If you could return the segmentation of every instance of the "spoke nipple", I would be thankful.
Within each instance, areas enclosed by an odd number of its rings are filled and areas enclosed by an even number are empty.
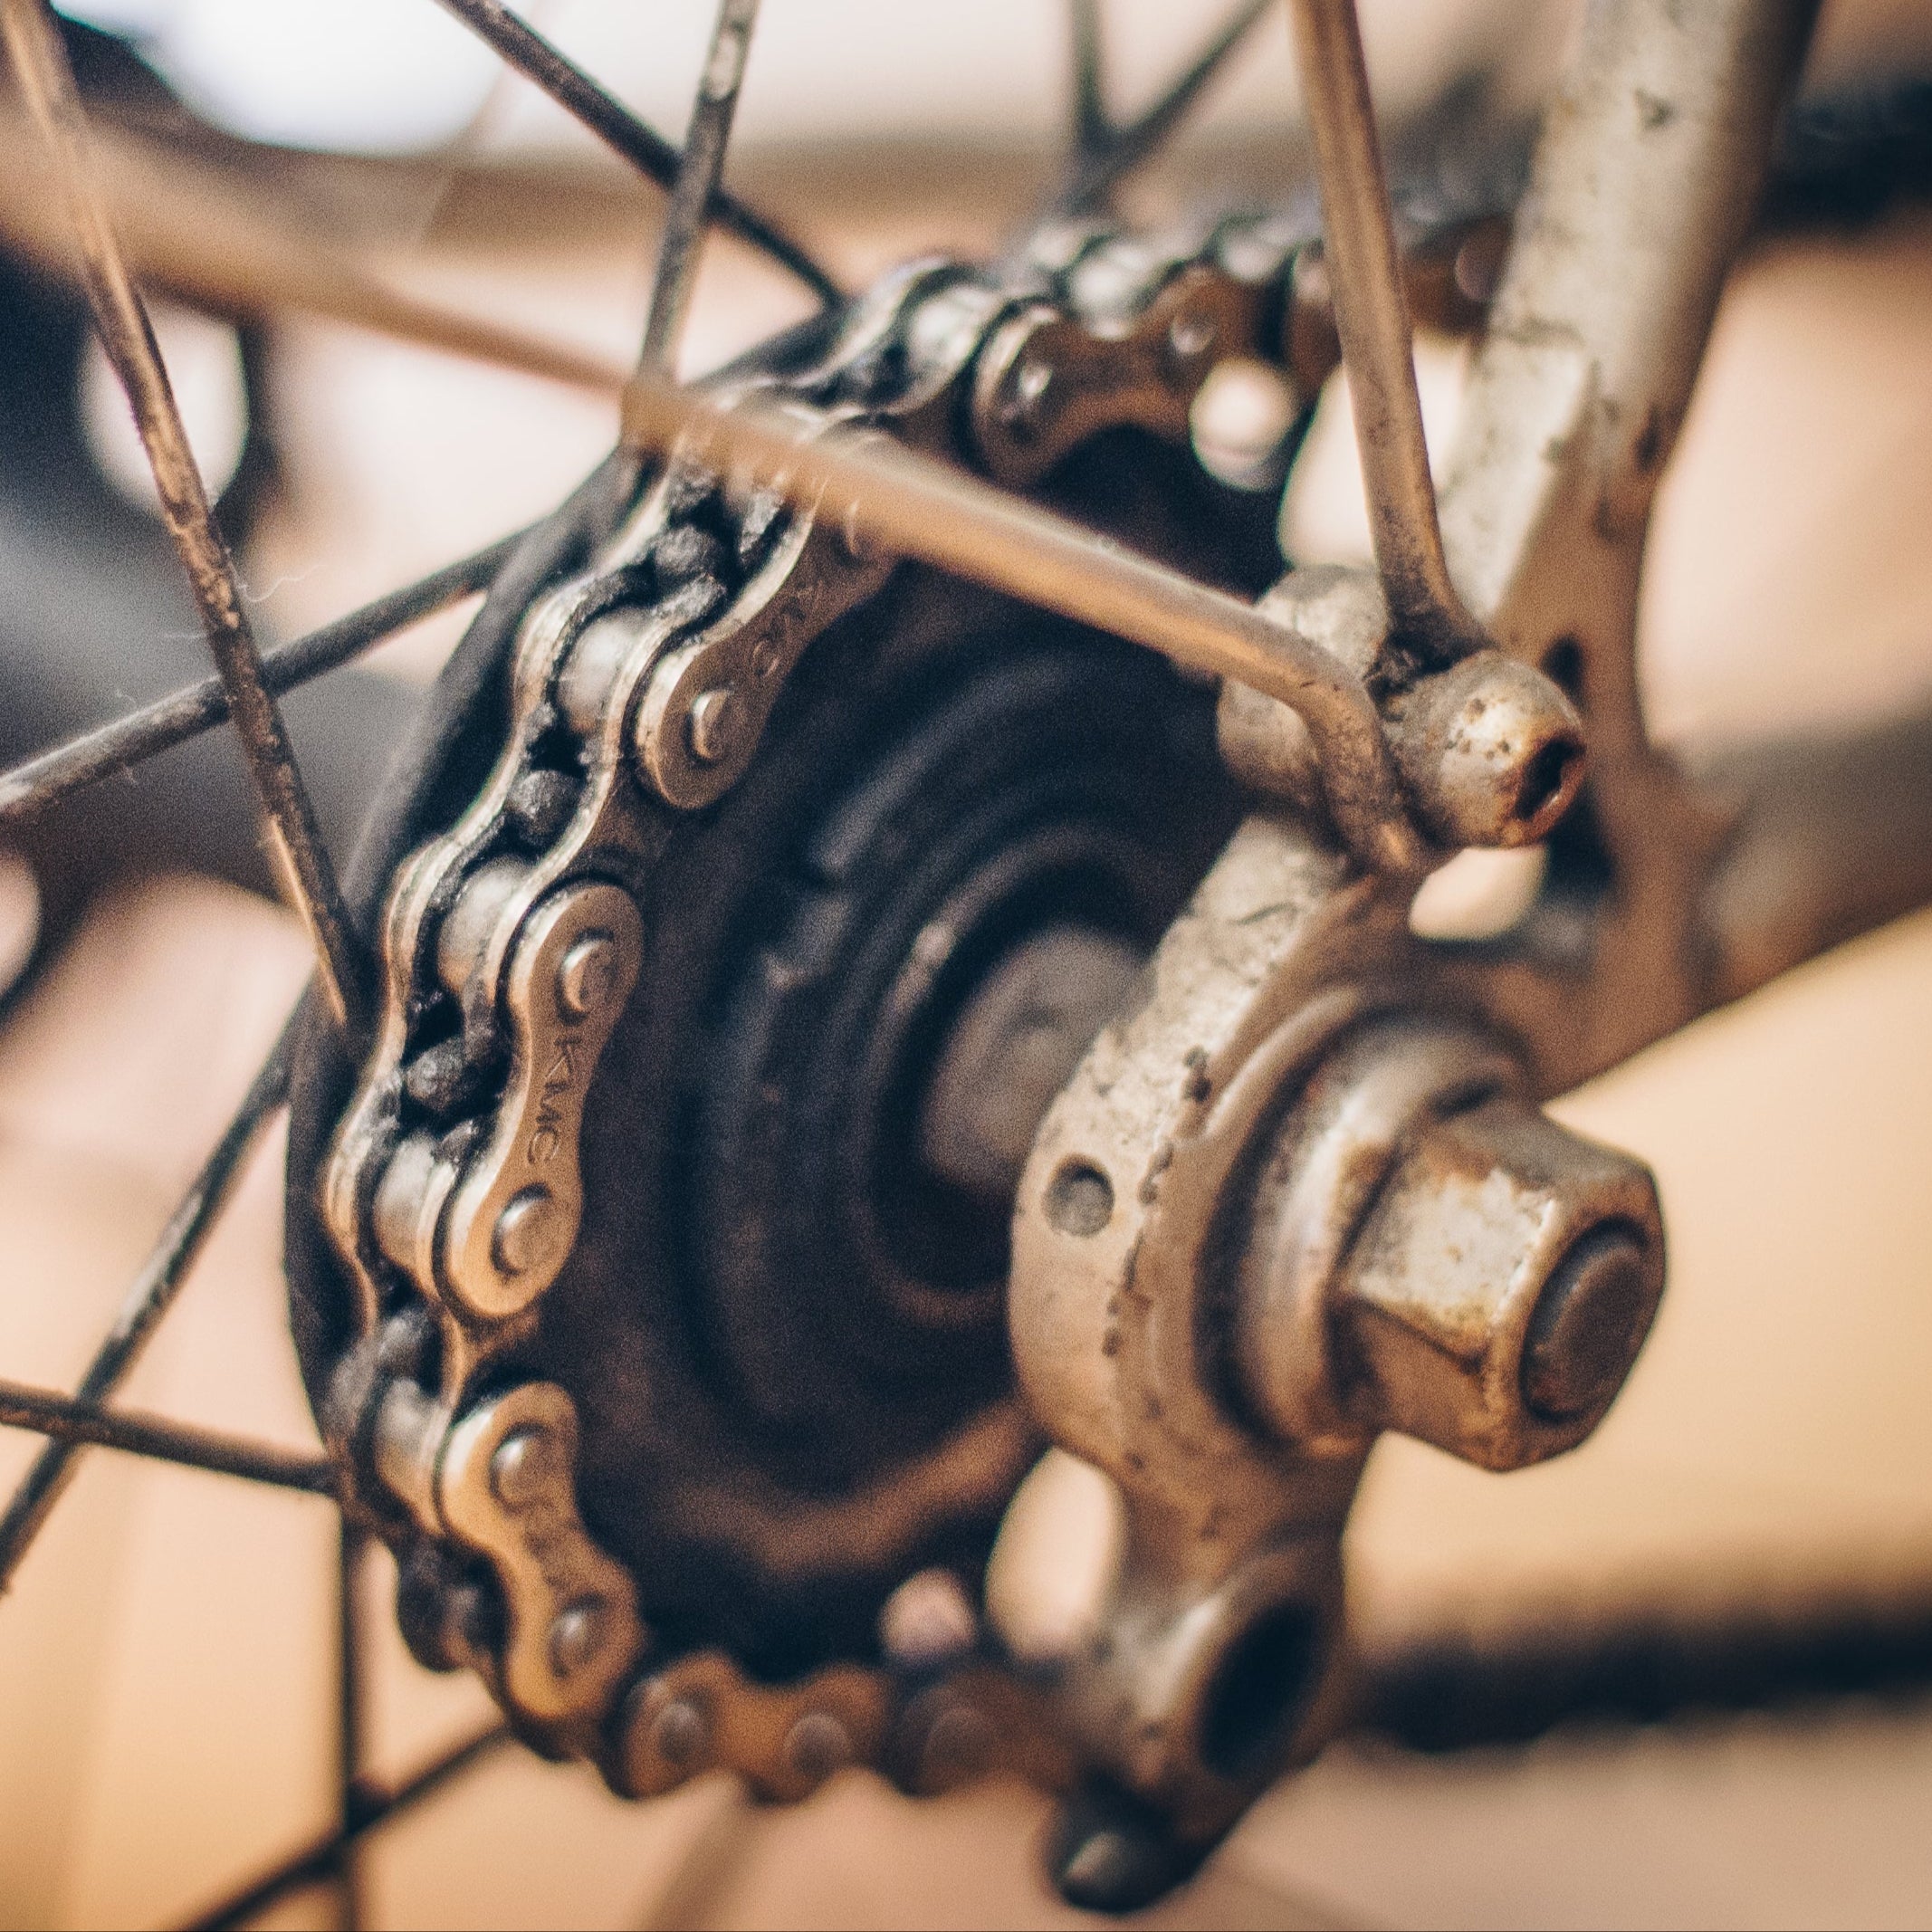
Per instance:
[[[538,1184],[522,1190],[507,1203],[499,1218],[493,1236],[492,1255],[498,1268],[507,1275],[518,1276],[537,1268],[548,1259],[553,1240],[562,1227],[557,1202],[549,1189]]]
[[[708,764],[722,762],[731,754],[737,735],[741,707],[731,690],[721,687],[703,692],[693,703],[688,718],[687,733],[691,752],[699,761]]]
[[[521,1510],[537,1500],[549,1487],[556,1472],[553,1439],[549,1430],[533,1425],[517,1428],[502,1440],[491,1459],[491,1487],[499,1501],[512,1510]]]
[[[550,1631],[549,1650],[551,1667],[560,1679],[574,1676],[592,1660],[601,1642],[607,1621],[603,1603],[595,1599],[584,1599],[567,1607],[554,1621]]]
[[[582,1019],[598,1011],[609,1001],[617,980],[618,949],[613,936],[606,932],[594,932],[582,935],[567,951],[558,969],[556,990],[559,1007],[566,1017]]]
[[[856,1755],[852,1738],[845,1725],[829,1712],[821,1710],[808,1712],[793,1725],[783,1744],[783,1756],[786,1766],[801,1783],[816,1787],[853,1762]]]

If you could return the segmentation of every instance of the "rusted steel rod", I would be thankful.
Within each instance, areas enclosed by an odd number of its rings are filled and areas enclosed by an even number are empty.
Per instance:
[[[139,1412],[110,1410],[0,1378],[0,1426],[35,1432],[66,1442],[95,1445],[177,1465],[301,1492],[335,1497],[340,1487],[339,1471],[329,1459]]]
[[[848,523],[865,540],[1160,652],[1190,669],[1238,681],[1282,700],[1305,720],[1321,756],[1325,790],[1338,827],[1359,858],[1376,868],[1414,869],[1422,851],[1403,806],[1379,715],[1361,680],[1328,651],[1233,596],[1214,590],[1020,499],[878,437],[823,437],[813,443],[797,420],[754,403],[734,407],[640,377],[626,394],[625,435],[633,448],[665,449],[688,435],[690,459],[706,464],[745,464],[772,477],[795,501],[822,496],[818,515]]]
[[[502,58],[646,177],[668,190],[673,187],[680,167],[680,151],[646,125],[498,0],[438,0],[440,4],[479,35]],[[828,304],[843,299],[836,280],[795,241],[727,192],[721,191],[711,203],[710,219],[764,252]]]
[[[226,693],[218,677],[209,676],[0,772],[0,827],[25,820],[90,785],[125,770],[225,721],[230,715]],[[278,697],[357,658],[391,635],[484,590],[521,537],[512,535],[263,655],[263,683]]]
[[[1376,558],[1396,626],[1447,645],[1474,630],[1449,579],[1413,367],[1411,328],[1353,0],[1289,0],[1324,212],[1325,251],[1336,324],[1348,376]]]
[[[501,322],[455,311],[390,286],[329,244],[299,198],[283,196],[273,204],[230,172],[103,129],[91,144],[108,212],[129,267],[143,285],[212,314],[236,320],[301,313],[602,395],[620,390],[625,369],[587,350]],[[70,226],[62,218],[42,146],[19,115],[0,110],[0,167],[9,190],[0,196],[0,238],[51,273],[79,280]]]
[[[233,560],[215,523],[147,315],[108,221],[92,174],[84,118],[64,49],[43,0],[5,0],[0,22],[17,81],[56,163],[78,241],[85,283],[100,340],[129,400],[155,480],[166,525],[187,572],[282,867],[311,937],[320,981],[340,1024],[359,1029],[368,999],[368,958],[349,916],[275,699],[267,689]]]
[[[129,1289],[117,1320],[82,1376],[73,1400],[91,1409],[109,1398],[129,1372],[175,1299],[225,1205],[239,1171],[263,1126],[285,1098],[292,1019],[263,1066],[235,1114],[177,1207],[145,1265]],[[50,1440],[28,1470],[0,1518],[0,1592],[4,1592],[73,1474],[87,1439],[71,1436]]]
[[[478,1732],[440,1755],[398,1785],[386,1786],[359,1779],[350,1818],[346,1825],[321,1834],[270,1870],[189,1922],[191,1932],[211,1932],[252,1922],[289,1894],[330,1879],[344,1845],[356,1842],[395,1816],[432,1795],[475,1763],[512,1739],[508,1726],[497,1725]]]
[[[676,352],[695,279],[709,209],[716,199],[760,0],[721,0],[666,214],[639,364],[644,372],[674,377]]]

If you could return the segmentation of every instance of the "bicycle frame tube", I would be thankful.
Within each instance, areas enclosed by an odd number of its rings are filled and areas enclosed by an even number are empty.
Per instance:
[[[1785,752],[1727,760],[1721,788],[1696,787],[1648,743],[1634,669],[1637,595],[1651,505],[1686,410],[1727,269],[1751,219],[1781,110],[1794,88],[1816,10],[1811,0],[1602,0],[1590,9],[1564,88],[1550,111],[1487,336],[1476,362],[1441,512],[1451,573],[1472,611],[1505,650],[1526,661],[1572,669],[1588,721],[1593,779],[1568,849],[1606,875],[1591,890],[1587,944],[1576,945],[1577,894],[1532,917],[1512,942],[1469,955],[1481,997],[1529,1043],[1545,1092],[1575,1085],[1815,950],[1919,902],[1929,796],[1876,827],[1852,786],[1834,792],[1811,773],[1812,862],[1782,869],[1766,859],[1784,819],[1771,808],[1791,762]],[[1829,763],[1847,778],[1860,769],[1858,750],[1840,745]],[[1753,880],[1747,896],[1733,882],[1732,847]]]

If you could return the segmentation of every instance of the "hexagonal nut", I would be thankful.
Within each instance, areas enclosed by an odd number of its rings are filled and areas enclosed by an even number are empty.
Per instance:
[[[1500,1098],[1428,1124],[1411,1138],[1358,1234],[1336,1287],[1335,1306],[1349,1333],[1358,1378],[1349,1406],[1366,1422],[1408,1433],[1491,1469],[1522,1467],[1572,1448],[1594,1428],[1625,1382],[1656,1313],[1663,1285],[1664,1243],[1656,1187],[1648,1171],[1628,1156],[1571,1133],[1521,1100]]]

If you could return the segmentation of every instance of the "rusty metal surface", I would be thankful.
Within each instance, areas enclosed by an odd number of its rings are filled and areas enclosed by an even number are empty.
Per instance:
[[[1562,1454],[1596,1427],[1641,1348],[1663,1292],[1663,1226],[1647,1169],[1553,1124],[1535,1103],[1932,893],[1932,724],[1911,718],[1840,741],[1741,750],[1686,773],[1650,745],[1635,693],[1634,603],[1649,511],[1811,22],[1798,0],[1623,0],[1594,9],[1544,139],[1480,354],[1439,528],[1409,350],[1410,316],[1350,5],[1297,0],[1327,243],[1277,216],[1143,238],[1057,216],[994,270],[913,263],[840,315],[691,393],[667,380],[753,8],[725,0],[617,461],[520,565],[438,697],[443,733],[378,827],[363,902],[382,915],[380,1016],[362,1059],[311,1027],[299,1056],[289,1234],[304,1366],[351,1505],[399,1553],[403,1622],[420,1658],[479,1671],[521,1732],[642,1797],[720,1766],[788,1801],[856,1762],[930,1793],[1003,1764],[1073,1794],[1052,1865],[1068,1899],[1124,1909],[1186,1875],[1274,1774],[1319,1746],[1342,1697],[1342,1535],[1370,1446],[1392,1429],[1494,1470]],[[1036,853],[1016,838],[902,933],[884,887],[840,897],[862,829],[920,856],[909,777],[940,732],[921,713],[880,773],[801,827],[786,775],[849,755],[827,722],[875,690],[892,709],[1024,636],[1034,612],[1062,621],[1008,682],[1038,677],[1044,752],[1014,751],[964,699],[952,728],[996,789],[1076,764],[1080,665],[1142,732],[1165,702],[1245,788],[1244,817],[1176,917],[1170,878],[1135,908],[975,927]],[[1173,512],[1209,377],[1230,355],[1267,362],[1301,421],[1339,345],[1352,379],[1379,570],[1234,570],[1233,494]],[[782,1130],[843,1147],[818,1086],[773,1079],[776,1034],[819,1026],[842,1093],[875,1110],[863,1157],[910,1193],[933,1181],[1013,1223],[1003,1281],[888,1264],[836,1286],[774,1266],[778,1212],[848,1219],[848,1196],[770,1153]],[[1045,1443],[1102,1471],[1121,1505],[1122,1545],[1088,1626],[1049,1657],[1012,1652],[978,1592],[999,1516]],[[1456,850],[1543,845],[1548,876],[1526,914],[1480,945],[1419,938],[1410,914],[1421,879]],[[677,1076],[665,1128],[697,1149],[689,1222],[652,1221],[642,1119]],[[1181,532],[1136,505],[1158,559],[1070,516],[1123,454]],[[716,1307],[646,1283],[653,1237],[732,1280]],[[847,971],[883,990],[859,1018],[785,1004],[799,982]],[[1078,98],[1089,177],[1109,158],[1092,43]],[[1195,844],[1113,842],[1108,865],[1184,870]],[[42,1426],[113,1444],[101,1418],[40,1403]],[[1107,846],[1077,815],[1028,838]],[[753,970],[706,979],[738,947]]]

